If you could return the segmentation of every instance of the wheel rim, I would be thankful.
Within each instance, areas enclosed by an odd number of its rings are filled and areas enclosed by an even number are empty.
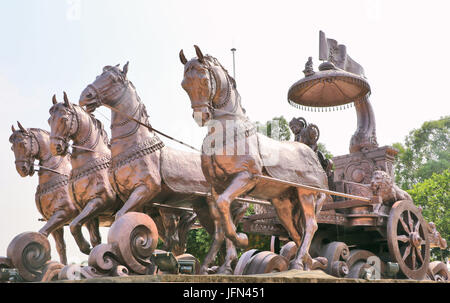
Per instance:
[[[408,278],[420,280],[425,278],[429,263],[430,255],[430,244],[428,236],[427,226],[426,222],[417,207],[410,201],[397,201],[391,209],[387,228],[387,234],[389,250],[392,259],[398,263],[403,274]]]

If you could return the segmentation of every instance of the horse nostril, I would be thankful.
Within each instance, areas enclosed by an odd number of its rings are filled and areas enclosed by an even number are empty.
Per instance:
[[[26,166],[22,166],[21,168],[22,172],[26,173],[27,171],[27,170]]]

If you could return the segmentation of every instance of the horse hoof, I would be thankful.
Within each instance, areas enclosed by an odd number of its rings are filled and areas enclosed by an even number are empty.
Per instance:
[[[91,247],[90,247],[89,243],[86,242],[84,243],[80,246],[80,251],[85,254],[88,255],[89,255],[91,251]]]
[[[291,270],[291,269],[304,270],[304,267],[302,263],[301,262],[297,262],[294,260],[290,262],[289,265],[288,269]]]
[[[222,266],[218,269],[217,274],[228,275],[233,275],[233,271],[231,267],[232,266]]]
[[[208,268],[204,266],[202,266],[199,271],[199,275],[208,275]]]
[[[219,268],[218,266],[214,266],[212,267],[207,269],[207,274],[214,274],[218,273]]]

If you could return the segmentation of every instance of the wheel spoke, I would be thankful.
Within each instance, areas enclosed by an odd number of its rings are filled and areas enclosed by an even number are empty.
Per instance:
[[[409,226],[411,233],[413,230],[413,222],[411,216],[411,212],[409,211],[407,211],[408,216],[408,220]]]
[[[414,228],[414,231],[418,233],[419,231],[420,224],[420,220],[418,220]]]
[[[405,235],[398,235],[397,238],[397,240],[402,242],[407,243],[409,241],[409,237]]]
[[[404,230],[408,233],[410,233],[410,231],[407,225],[402,217],[402,215],[399,216],[399,221],[400,221],[402,225]]]
[[[417,250],[413,249],[412,250],[412,269],[415,270],[416,268],[416,255],[415,251]]]
[[[408,256],[410,253],[411,249],[411,245],[408,245],[406,249],[405,250],[404,254],[402,258],[403,261],[405,261],[405,260]]]
[[[421,249],[417,247],[415,247],[417,252],[417,256],[418,256],[422,264],[424,264],[424,260],[422,255],[421,253]]]

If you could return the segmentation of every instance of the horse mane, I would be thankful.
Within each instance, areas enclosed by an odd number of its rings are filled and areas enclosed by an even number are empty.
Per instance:
[[[77,104],[71,104],[82,110],[82,112],[86,113],[91,120],[94,125],[100,132],[104,143],[109,146],[110,144],[109,140],[108,135],[104,129],[103,123],[99,120],[91,113],[88,112],[82,107]]]
[[[28,128],[27,130],[30,132],[36,132],[46,134],[44,135],[50,136],[50,132],[47,131],[43,129],[37,128]],[[24,131],[23,131],[19,129],[18,130],[14,130],[16,131],[10,136],[9,141],[10,143],[14,143],[14,141],[18,134],[20,134],[25,135]]]
[[[231,76],[225,67],[220,63],[218,59],[208,54],[203,57],[207,60],[204,61],[207,62],[210,67],[214,66],[214,65],[219,67],[223,70],[226,75],[230,80],[231,84],[232,84],[234,89],[238,88],[237,87],[235,79]]]

